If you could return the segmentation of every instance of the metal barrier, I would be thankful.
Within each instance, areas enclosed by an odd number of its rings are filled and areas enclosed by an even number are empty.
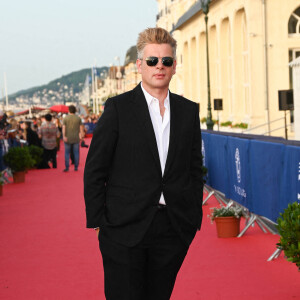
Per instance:
[[[246,225],[237,237],[241,238],[250,227],[255,225],[255,222],[261,230],[265,233],[269,232],[273,234],[278,234],[276,226],[278,224],[269,219],[263,216],[260,216],[256,214],[252,213],[245,207],[239,203],[225,197],[225,194],[221,193],[221,192],[214,189],[207,185],[204,185],[204,189],[207,195],[203,201],[204,206],[213,195],[221,206],[227,206],[225,207],[236,206],[242,208],[243,217],[246,219]],[[281,249],[276,249],[274,253],[266,261],[271,261],[279,257],[282,251]]]

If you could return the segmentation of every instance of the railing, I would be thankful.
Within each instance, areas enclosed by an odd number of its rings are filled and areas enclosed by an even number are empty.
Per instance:
[[[269,131],[262,133],[262,135],[266,135],[270,133],[281,129],[285,129],[285,137],[287,140],[287,128],[292,126],[292,123],[291,123],[287,125],[286,122],[286,114],[285,112],[285,116],[274,120],[269,122],[264,123],[259,125],[242,131],[242,133],[249,133],[249,132],[259,128],[261,128],[276,122],[283,120],[285,121],[285,125]]]
[[[242,131],[242,133],[248,132],[247,133],[255,129],[262,128],[260,127],[265,127],[266,125],[271,124],[273,123],[284,119],[284,117],[280,118],[279,118],[269,122],[264,123],[248,129]],[[268,133],[267,131],[266,133]]]

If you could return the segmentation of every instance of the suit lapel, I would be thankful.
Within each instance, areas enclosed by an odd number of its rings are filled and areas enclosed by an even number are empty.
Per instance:
[[[169,95],[170,97],[170,135],[168,153],[165,168],[164,174],[168,174],[167,173],[175,156],[176,150],[176,138],[177,124],[179,119],[178,116],[178,109],[176,100],[173,95],[170,91]]]
[[[133,103],[133,110],[137,118],[142,126],[145,130],[146,135],[147,139],[149,145],[156,164],[157,166],[160,170],[161,172],[161,168],[159,156],[156,139],[155,134],[150,115],[146,99],[145,98],[144,94],[139,84],[133,91],[132,101]]]

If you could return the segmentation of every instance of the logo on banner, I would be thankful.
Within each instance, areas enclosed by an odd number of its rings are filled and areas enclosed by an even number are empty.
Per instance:
[[[203,165],[205,165],[205,145],[203,139],[202,142],[202,147],[201,151],[202,153],[202,157]]]
[[[235,155],[236,172],[237,178],[238,183],[242,182],[241,181],[241,164],[239,150],[240,149],[236,148]]]

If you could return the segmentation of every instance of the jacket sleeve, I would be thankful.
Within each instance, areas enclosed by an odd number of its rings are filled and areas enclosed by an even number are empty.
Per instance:
[[[196,191],[199,220],[198,229],[200,229],[202,220],[202,215],[203,187],[203,178],[202,163],[203,165],[202,156],[202,140],[201,135],[199,115],[198,106],[196,105],[194,106],[196,107],[195,114],[194,128],[193,139],[192,156],[191,165],[191,173],[193,182],[194,190]]]
[[[105,188],[108,178],[110,168],[113,158],[118,137],[118,123],[116,106],[112,99],[108,99],[105,105],[105,109],[93,133],[93,136],[85,165],[84,176],[84,194],[86,209],[87,227],[92,228],[101,227],[104,221],[106,194],[106,188]]]

